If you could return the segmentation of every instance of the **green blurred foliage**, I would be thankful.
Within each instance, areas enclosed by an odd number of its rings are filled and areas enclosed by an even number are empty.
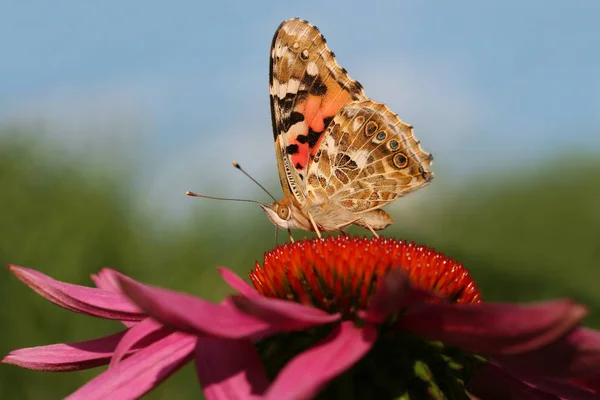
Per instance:
[[[60,280],[90,286],[89,275],[106,266],[111,266],[142,281],[196,294],[217,301],[232,291],[219,278],[216,267],[223,264],[244,275],[273,245],[273,229],[265,218],[256,213],[245,221],[229,217],[227,211],[231,204],[199,203],[196,214],[177,224],[169,224],[163,217],[140,211],[141,200],[135,196],[131,164],[110,161],[111,168],[101,168],[102,163],[66,154],[48,143],[35,144],[17,131],[0,133],[0,263],[20,265],[35,268]],[[600,328],[599,260],[600,256],[600,164],[597,155],[575,155],[568,158],[579,162],[571,165],[555,165],[556,158],[550,157],[546,167],[528,171],[516,170],[501,176],[486,176],[459,189],[442,183],[437,202],[425,202],[408,213],[392,210],[397,223],[383,234],[416,241],[435,248],[465,264],[472,271],[487,301],[531,301],[565,296],[575,298],[589,306],[592,312],[586,323]],[[121,329],[119,324],[71,313],[47,302],[23,285],[6,270],[0,278],[1,330],[0,353],[5,354],[11,349],[52,343],[80,341],[102,336]],[[40,373],[0,364],[0,399],[53,399],[65,396],[99,373],[102,369],[73,373]],[[148,398],[197,398],[201,396],[192,367],[188,366],[153,392]],[[366,235],[364,230],[354,229],[351,234]]]

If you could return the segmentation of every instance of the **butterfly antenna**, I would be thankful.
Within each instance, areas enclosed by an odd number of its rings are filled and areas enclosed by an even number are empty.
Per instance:
[[[278,202],[277,201],[273,195],[263,186],[256,180],[251,176],[235,161],[232,162],[233,166],[238,169],[243,173],[250,179],[255,183],[266,193],[276,202]]]
[[[259,204],[266,206],[267,204],[254,200],[245,199],[227,198],[216,197],[203,195],[191,192],[192,191],[187,191],[186,194],[187,196],[203,198],[210,199],[219,200],[232,201],[245,202],[249,202]]]

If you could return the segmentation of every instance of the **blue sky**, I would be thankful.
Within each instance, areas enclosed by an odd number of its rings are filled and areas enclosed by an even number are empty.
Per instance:
[[[0,124],[43,127],[44,134],[76,150],[98,148],[116,152],[128,147],[135,150],[144,192],[165,205],[174,201],[162,194],[223,185],[218,194],[238,194],[250,187],[229,164],[234,159],[253,170],[271,188],[277,188],[267,89],[269,45],[275,29],[283,19],[299,16],[318,25],[340,62],[375,100],[386,102],[404,120],[412,124],[425,149],[436,155],[435,172],[451,180],[473,173],[523,166],[531,169],[547,155],[581,149],[599,154],[600,146],[600,1],[559,1],[397,1],[263,2],[235,1],[100,1],[3,1],[0,30]]]

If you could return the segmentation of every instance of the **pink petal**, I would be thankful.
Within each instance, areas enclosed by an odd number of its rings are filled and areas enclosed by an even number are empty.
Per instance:
[[[118,279],[121,276],[125,276],[112,269],[108,268],[103,268],[96,274],[92,274],[91,278],[98,288],[119,293],[123,292],[122,291]]]
[[[118,399],[133,399],[138,398],[150,391],[177,370],[191,360],[197,337],[187,334],[176,332],[152,344],[99,375],[66,398],[71,400]]]
[[[273,329],[268,323],[244,314],[236,309],[226,304],[220,305],[212,303],[190,295],[144,285],[129,279],[121,279],[121,285],[126,294],[154,319],[177,330],[202,335],[208,335],[225,338],[236,339],[246,338],[252,335]]]
[[[58,344],[28,348],[19,349],[11,352],[2,360],[3,363],[12,364],[25,368],[34,370],[53,371],[70,371],[87,369],[107,364],[114,350],[125,333],[124,331],[112,335],[89,341],[65,344]]]
[[[312,397],[331,380],[347,370],[360,360],[371,348],[376,341],[378,333],[374,325],[368,324],[361,328],[356,328],[352,321],[343,321],[326,339],[292,359],[280,372],[267,393],[266,398],[274,400],[285,399],[304,399]]]
[[[138,323],[127,331],[115,349],[111,359],[109,367],[113,367],[129,354],[137,347],[137,349],[145,347],[152,343],[161,339],[172,332],[172,330],[167,328],[163,325],[150,318],[146,318],[146,319]]]
[[[426,304],[410,307],[399,321],[400,327],[416,334],[473,352],[490,355],[505,354],[514,354],[535,349],[552,342],[577,325],[586,313],[586,308],[569,300],[557,300],[527,306],[506,304]]]
[[[204,337],[198,339],[196,350],[196,366],[198,378],[203,389],[203,393],[207,400],[239,400],[261,399],[262,395],[269,386],[269,381],[261,361],[253,344],[246,340],[233,340]]]
[[[535,350],[513,355],[499,355],[493,358],[498,363],[513,373],[517,373],[521,376],[538,378],[543,377],[550,377],[562,379],[584,377],[596,371],[600,371],[600,332],[585,328],[578,327],[556,341]]]
[[[488,364],[478,367],[475,371],[475,377],[468,384],[466,388],[472,394],[481,399],[500,399],[523,400],[559,400],[558,397],[541,390],[515,378],[497,366],[492,364]]]
[[[218,270],[221,274],[223,278],[230,286],[236,290],[242,295],[246,297],[253,298],[258,298],[263,296],[256,291],[256,290],[245,281],[237,275],[232,271],[223,267],[218,268]]]
[[[337,321],[341,318],[341,313],[331,314],[317,308],[290,301],[275,298],[257,297],[252,298],[239,296],[230,296],[231,300],[236,307],[245,313],[256,317],[267,322],[278,330],[283,331],[287,331],[298,330],[317,325],[327,324]]]
[[[92,280],[98,288],[118,293],[122,293],[122,291],[117,278],[124,275],[112,269],[108,268],[104,268],[97,274],[92,274],[91,277]],[[138,321],[120,321],[127,327],[131,327],[135,325]]]
[[[141,320],[144,316],[140,309],[124,295],[106,290],[81,286],[60,282],[32,269],[10,265],[7,267],[22,281],[43,297],[56,304],[71,311],[107,319],[137,321]]]

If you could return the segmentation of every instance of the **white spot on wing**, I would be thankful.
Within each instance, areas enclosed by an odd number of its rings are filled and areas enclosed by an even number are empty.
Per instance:
[[[363,124],[364,122],[364,118],[360,117],[358,117],[353,120],[353,129],[354,131],[358,131]]]
[[[369,155],[369,151],[367,150],[359,150],[348,154],[354,162],[356,162],[357,166],[362,169],[366,166],[368,157]]]
[[[287,46],[277,46],[275,49],[275,54],[277,57],[281,57],[287,52],[288,48]]]
[[[291,135],[291,137],[296,137],[297,135],[306,134],[307,130],[307,128],[304,121],[300,121],[290,127],[289,127],[288,131],[285,132],[286,136]]]
[[[332,136],[333,135],[327,135],[325,142],[326,148],[330,150],[333,154],[335,152],[334,149],[336,149],[335,140]]]
[[[270,94],[275,94],[281,99],[282,99],[289,93],[296,94],[298,91],[300,85],[300,81],[297,79],[291,79],[286,83],[288,84],[280,83],[278,87],[277,85],[276,91],[277,89],[277,93],[272,93]]]
[[[312,76],[314,76],[318,74],[318,67],[315,62],[309,62],[307,66],[307,73]]]

